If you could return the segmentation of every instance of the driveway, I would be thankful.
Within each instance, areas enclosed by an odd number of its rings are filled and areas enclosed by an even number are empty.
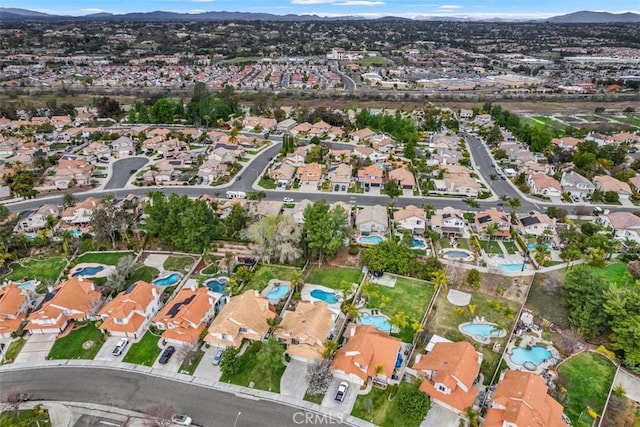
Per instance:
[[[151,368],[156,369],[167,370],[173,372],[177,372],[182,364],[184,357],[185,353],[183,349],[177,344],[169,344],[163,348],[160,354]],[[159,360],[161,356],[164,351],[169,345],[175,346],[175,351],[166,364],[160,364]]]
[[[306,378],[307,368],[308,364],[302,361],[292,359],[287,366],[282,377],[280,386],[281,394],[293,397],[302,400],[306,392],[308,385]]]
[[[334,378],[326,393],[321,405],[321,406],[327,410],[324,412],[334,415],[340,413],[348,416],[351,412],[356,400],[360,386],[349,382],[349,387],[342,403],[335,400],[335,396],[340,382],[345,380]]]
[[[116,336],[110,336],[105,342],[99,351],[94,359],[95,360],[105,361],[110,362],[121,361],[129,349],[131,345],[133,340],[129,339],[129,343],[122,354],[119,356],[113,356],[112,353],[118,342],[122,337]]]
[[[459,417],[454,413],[436,404],[432,403],[430,408],[425,418],[422,422],[420,426],[423,427],[431,427],[435,426],[442,427],[459,427]]]
[[[203,347],[205,353],[202,359],[194,372],[194,376],[196,377],[214,381],[218,382],[222,374],[221,370],[219,365],[212,365],[213,358],[216,353],[221,347],[211,346],[208,349]]]
[[[49,353],[56,339],[57,334],[34,334],[28,338],[23,348],[16,358],[14,363],[23,363],[36,364],[45,360]]]
[[[108,181],[104,187],[104,190],[124,188],[130,179],[138,170],[149,162],[149,159],[144,157],[130,157],[115,161],[112,165],[112,172]]]

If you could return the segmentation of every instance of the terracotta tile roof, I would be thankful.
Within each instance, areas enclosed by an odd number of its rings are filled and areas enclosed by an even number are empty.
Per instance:
[[[389,178],[399,182],[400,186],[404,187],[405,186],[409,186],[414,187],[416,184],[415,178],[412,172],[404,168],[399,168],[393,170],[389,172]]]
[[[479,356],[470,342],[437,342],[431,352],[423,356],[412,367],[425,376],[420,389],[434,399],[438,400],[455,409],[462,412],[468,407],[472,406],[477,394],[477,389],[473,387],[473,383],[480,370]],[[436,384],[442,384],[449,389],[446,393],[439,390]]]
[[[109,331],[136,332],[144,322],[146,318],[144,314],[146,310],[156,297],[158,290],[152,285],[143,281],[137,281],[125,291],[121,292],[101,309],[98,315],[104,319],[104,322],[100,325],[100,329]]]
[[[559,181],[552,177],[548,175],[541,173],[536,173],[538,174],[533,174],[530,178],[534,185],[537,190],[543,190],[548,188],[552,188],[561,193],[562,189]]]
[[[322,171],[322,166],[318,163],[314,162],[301,167],[297,171],[297,175],[301,181],[317,181],[321,179]]]
[[[334,325],[332,312],[329,309],[327,304],[323,302],[315,302],[315,303],[300,301],[294,311],[285,311],[283,315],[283,319],[275,333],[277,337],[287,342],[287,353],[301,357],[317,359],[322,357],[324,349],[324,342],[327,338]],[[294,344],[290,341],[294,340],[298,340],[298,344]]]
[[[368,166],[358,170],[357,173],[359,180],[364,183],[377,184],[382,184],[383,180],[384,173],[380,167],[374,164]]]
[[[393,213],[393,217],[394,221],[401,221],[405,219],[413,217],[417,217],[425,221],[426,221],[426,217],[424,209],[417,207],[413,205],[409,205]]]
[[[382,374],[388,378],[392,377],[402,341],[398,338],[392,337],[372,326],[364,325],[360,325],[355,328],[355,333],[337,353],[332,363],[332,369],[355,375],[365,381],[369,377],[376,378],[376,366],[382,366]]]
[[[485,418],[485,427],[502,427],[506,422],[510,425],[521,427],[566,427],[566,423],[562,419],[563,408],[560,404],[547,394],[547,386],[542,378],[532,373],[508,370],[498,384],[493,395],[493,400]]]
[[[606,216],[614,229],[618,230],[625,229],[640,228],[640,217],[637,216],[630,212],[624,212],[621,211],[617,212],[613,212],[607,215]]]
[[[18,286],[17,284],[10,284],[0,289],[0,335],[5,334],[9,334],[18,330],[26,316],[25,309],[23,310],[27,296]]]
[[[205,320],[213,309],[214,299],[209,295],[207,287],[202,287],[194,290],[189,288],[184,288],[179,291],[178,294],[163,307],[153,320],[154,323],[164,325],[165,329],[162,337],[169,339],[173,338],[181,341],[194,342],[198,339],[200,333],[206,325]]]
[[[596,176],[593,180],[594,184],[598,187],[605,192],[609,191],[613,191],[617,193],[621,193],[631,195],[632,193],[630,186],[625,182],[619,180],[613,177],[606,175],[602,175],[600,176]]]

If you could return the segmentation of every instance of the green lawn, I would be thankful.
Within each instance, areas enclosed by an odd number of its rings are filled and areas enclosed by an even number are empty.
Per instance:
[[[303,400],[310,402],[315,403],[319,405],[322,403],[324,396],[325,395],[318,395],[318,396],[305,393]]]
[[[129,350],[124,357],[123,362],[142,365],[145,366],[152,366],[155,361],[161,353],[161,348],[157,346],[160,336],[155,335],[148,330],[139,342],[132,344]]]
[[[451,246],[451,244],[449,238],[445,237],[441,237],[439,240],[440,247],[443,249],[450,248]]]
[[[4,360],[1,364],[8,363],[12,363],[20,352],[26,343],[26,339],[21,338],[11,342],[8,347],[4,353]]]
[[[384,66],[389,64],[390,62],[389,60],[383,57],[375,56],[371,56],[363,58],[359,61],[360,65],[365,66]]]
[[[273,179],[266,177],[263,176],[259,181],[258,186],[262,187],[262,188],[271,190],[276,189],[277,185],[275,181]]]
[[[497,241],[493,240],[480,240],[480,243],[483,250],[488,254],[501,254],[503,253]]]
[[[28,410],[19,410],[17,414],[12,410],[7,410],[4,412],[0,413],[0,427],[31,427],[35,426],[44,427],[51,427],[52,425],[47,409],[34,409],[36,408]]]
[[[564,404],[565,413],[572,421],[575,427],[590,426],[593,421],[585,412],[587,406],[595,410],[598,414],[602,414],[609,390],[613,381],[616,368],[608,359],[601,355],[593,352],[585,352],[571,358],[559,366],[558,371],[560,375],[560,383],[567,391],[567,398]]]
[[[362,274],[361,270],[353,268],[343,267],[338,268],[334,267],[322,266],[323,267],[314,266],[309,273],[305,281],[305,282],[325,286],[334,289],[341,289],[341,285],[343,282],[359,284],[362,279]]]
[[[272,371],[270,381],[268,377],[263,374],[264,370],[258,362],[256,357],[263,343],[258,341],[251,344],[241,356],[238,356],[239,362],[239,369],[237,373],[233,375],[227,375],[223,374],[220,379],[220,382],[228,382],[242,386],[248,386],[250,382],[254,382],[254,388],[279,393],[280,391],[280,380],[286,367],[284,363],[276,369]]]
[[[205,353],[203,350],[198,350],[194,356],[190,358],[185,359],[182,364],[178,372],[190,375],[193,375],[197,367],[201,361]]]
[[[503,242],[505,248],[509,254],[515,254],[519,252],[518,246],[512,241]]]
[[[10,265],[12,271],[4,278],[14,281],[19,281],[36,279],[44,283],[48,281],[54,282],[58,277],[66,265],[66,260],[62,257],[50,257],[48,258],[33,258],[22,263],[15,262]]]
[[[446,292],[441,292],[435,305],[435,315],[427,326],[428,335],[437,334],[453,341],[468,341],[479,351],[483,353],[484,357],[481,369],[487,384],[500,362],[501,354],[492,351],[493,344],[497,342],[502,344],[503,349],[505,345],[519,309],[518,303],[495,297],[490,297],[478,292],[472,293],[470,305],[465,307],[457,307],[447,301]],[[476,316],[484,316],[486,320],[497,324],[508,333],[504,338],[492,338],[490,344],[482,344],[474,340],[469,336],[460,332],[458,326],[462,323],[470,321]]]
[[[132,252],[94,252],[90,253],[86,253],[81,256],[77,259],[77,263],[98,263],[108,265],[117,265],[119,260],[124,257],[129,256],[135,257],[135,254]]]
[[[95,323],[87,323],[86,325],[78,327],[65,336],[56,340],[53,345],[47,359],[93,359],[96,355],[104,343],[104,336],[100,330],[96,327]],[[90,340],[94,343],[87,348],[82,348],[85,343],[89,344]]]
[[[163,266],[165,270],[170,271],[184,272],[188,267],[192,266],[195,261],[194,257],[187,256],[179,257],[173,256],[169,256],[164,263]]]
[[[605,279],[607,282],[615,284],[618,286],[629,286],[635,283],[635,282],[628,270],[628,265],[620,262],[614,262],[603,268],[593,268],[593,272],[598,275]]]
[[[398,406],[399,398],[402,394],[418,389],[418,385],[404,381],[400,383],[398,391],[394,399],[390,401],[388,399],[391,388],[384,390],[378,389],[374,387],[371,392],[365,395],[358,395],[354,406],[351,415],[370,422],[382,427],[392,427],[401,426],[405,427],[420,426],[420,421],[416,422],[406,418],[405,415]],[[372,409],[370,413],[366,410],[368,405]]]
[[[462,249],[470,250],[469,241],[466,239],[458,238],[458,247]]]
[[[387,297],[390,301],[386,306],[382,307],[381,311],[390,317],[401,311],[408,315],[410,319],[407,326],[402,328],[398,336],[405,342],[412,342],[415,332],[411,325],[412,322],[420,322],[433,296],[435,289],[432,283],[404,278],[398,278],[393,288],[379,285],[373,285],[374,290],[377,295],[374,295],[369,298],[369,305],[373,307],[379,307],[381,297]]]
[[[253,289],[260,291],[260,292],[265,289],[269,281],[273,279],[290,280],[294,272],[300,270],[293,267],[288,267],[276,265],[262,265],[256,269],[254,274],[250,280],[243,287],[242,291]]]
[[[216,262],[212,262],[212,263],[202,270],[200,273],[204,275],[211,275],[216,274],[218,270],[218,266]]]
[[[135,268],[131,276],[126,281],[127,285],[134,283],[141,280],[150,283],[155,278],[159,275],[159,271],[155,268],[150,266],[142,265]]]

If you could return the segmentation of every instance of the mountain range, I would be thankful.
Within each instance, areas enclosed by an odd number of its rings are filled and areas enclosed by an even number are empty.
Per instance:
[[[152,22],[175,21],[187,22],[200,21],[329,21],[363,20],[370,19],[358,16],[325,17],[316,15],[298,15],[294,14],[280,15],[264,13],[214,11],[190,14],[163,11],[143,12],[138,12],[123,14],[113,14],[105,12],[81,16],[54,15],[25,9],[0,7],[0,22],[45,21],[115,21]],[[630,12],[617,14],[605,12],[581,11],[572,13],[528,22],[571,23],[640,23],[640,14]],[[421,16],[413,20],[454,21],[478,21],[479,19],[461,17]],[[411,20],[408,18],[386,16],[376,20]],[[483,19],[480,21],[501,22],[510,21],[496,17],[495,19]],[[512,20],[519,22],[526,22],[523,20]]]

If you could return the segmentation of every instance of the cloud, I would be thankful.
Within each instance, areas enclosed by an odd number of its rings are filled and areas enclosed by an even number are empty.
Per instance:
[[[454,10],[462,8],[462,6],[458,5],[442,5],[437,8],[440,10]]]
[[[347,1],[342,1],[334,3],[333,4],[333,5],[340,6],[378,6],[387,4],[383,1],[379,1],[359,0],[345,0]]]

